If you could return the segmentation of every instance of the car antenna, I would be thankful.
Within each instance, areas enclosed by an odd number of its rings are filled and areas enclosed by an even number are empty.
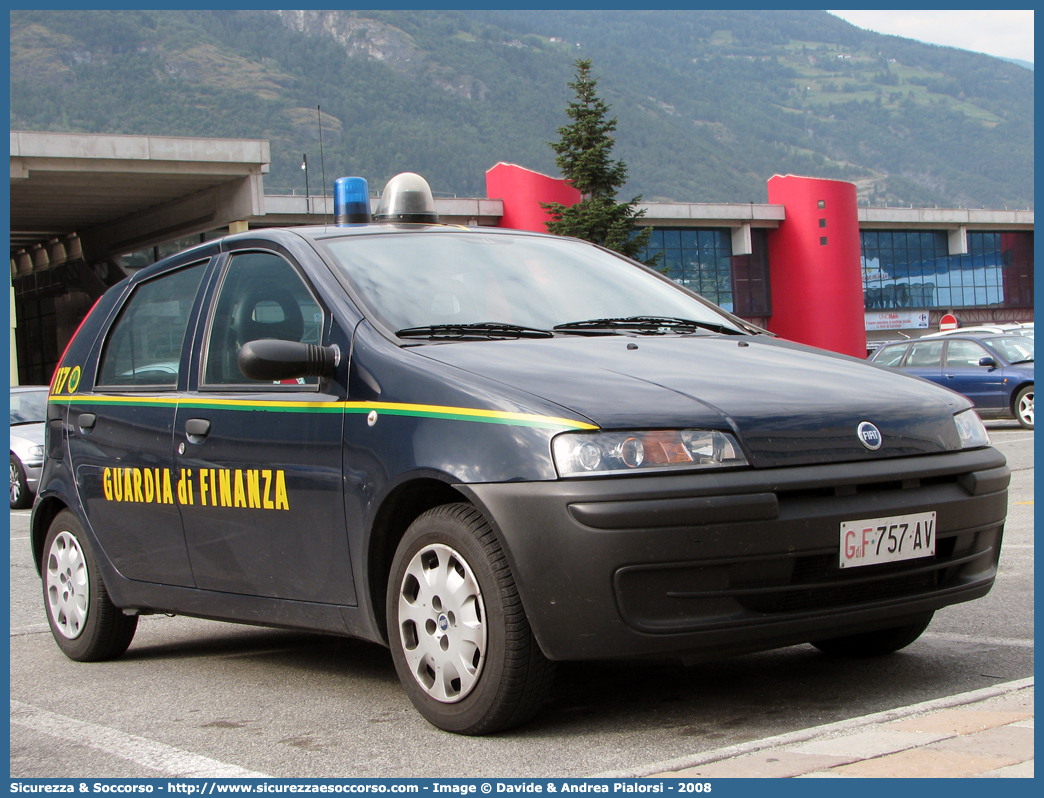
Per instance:
[[[328,207],[326,201],[325,190],[326,186],[325,175],[325,164],[323,154],[322,132],[321,113],[321,106],[317,104],[318,127],[321,162],[321,169],[323,189],[323,198],[324,216],[328,215]],[[325,224],[330,224],[329,219]]]

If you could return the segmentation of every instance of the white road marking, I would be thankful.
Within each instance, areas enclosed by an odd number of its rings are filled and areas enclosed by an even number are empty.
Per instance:
[[[265,774],[249,770],[176,748],[166,744],[54,713],[11,699],[11,723],[57,738],[115,755],[168,777],[189,778],[270,778]]]
[[[32,624],[18,628],[12,628],[10,631],[10,636],[13,637],[51,631],[48,623],[38,623],[36,624]]]
[[[922,635],[922,639],[947,641],[952,642],[980,644],[994,646],[1026,648],[1034,648],[1034,640],[1030,639],[983,637],[979,637],[972,635],[928,632]]]

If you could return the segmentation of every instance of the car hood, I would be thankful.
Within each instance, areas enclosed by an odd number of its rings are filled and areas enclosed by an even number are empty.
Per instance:
[[[561,337],[543,340],[457,342],[410,348],[417,354],[543,398],[606,429],[707,427],[736,432],[754,467],[813,464],[934,453],[960,448],[952,415],[971,403],[949,390],[854,359],[763,336],[678,336],[650,337],[608,336],[604,337]],[[862,446],[855,429],[866,420],[880,429],[885,443],[875,452]]]
[[[22,459],[26,458],[29,446],[38,445],[43,445],[45,440],[45,422],[13,425],[10,429],[11,450]]]
[[[1006,371],[1013,371],[1019,374],[1027,376],[1029,379],[1033,379],[1034,373],[1034,362],[1019,362],[1017,363],[1013,363],[1006,366]]]

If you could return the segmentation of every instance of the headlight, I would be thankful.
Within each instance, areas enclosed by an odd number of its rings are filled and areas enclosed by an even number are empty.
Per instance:
[[[731,434],[708,430],[669,430],[665,431],[651,431],[562,433],[552,440],[552,452],[559,475],[564,477],[612,474],[629,471],[646,473],[656,471],[684,469],[700,469],[745,466],[748,462]]]
[[[44,456],[44,447],[40,445],[35,445],[28,448],[28,456],[33,460],[42,460]]]
[[[954,418],[962,448],[976,448],[989,445],[990,441],[987,431],[975,410],[969,409],[954,416]]]

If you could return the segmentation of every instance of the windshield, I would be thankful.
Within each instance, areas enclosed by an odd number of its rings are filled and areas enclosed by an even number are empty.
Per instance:
[[[471,325],[491,323],[543,330],[582,321],[650,317],[691,320],[740,331],[736,324],[685,292],[619,258],[577,241],[502,234],[417,232],[398,235],[383,234],[324,240],[346,276],[381,322],[393,331],[443,325]]]
[[[33,423],[40,423],[46,420],[48,389],[43,388],[37,391],[12,391],[10,397],[10,425]]]
[[[1014,335],[987,339],[986,343],[1006,360],[1012,363],[1027,361],[1032,361],[1034,357],[1034,339],[1030,337]]]

